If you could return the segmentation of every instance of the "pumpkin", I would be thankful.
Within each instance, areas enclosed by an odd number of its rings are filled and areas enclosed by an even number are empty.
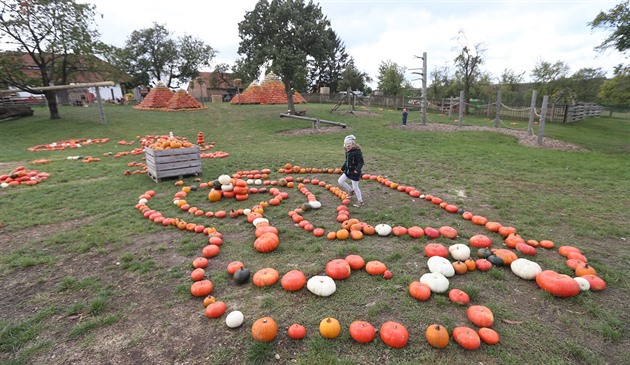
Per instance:
[[[400,226],[396,226],[392,228],[391,233],[395,236],[403,236],[407,234],[407,228]]]
[[[236,271],[233,275],[233,277],[235,281],[238,285],[244,284],[248,282],[250,278],[250,270],[247,268],[242,267]]]
[[[217,180],[221,185],[230,184],[232,180],[232,179],[229,175],[225,174],[223,174],[219,176]]]
[[[506,265],[510,265],[513,261],[517,259],[518,257],[513,251],[506,249],[492,249],[493,254],[501,258],[502,259],[504,264]]]
[[[536,277],[542,270],[539,264],[524,258],[519,258],[511,263],[510,267],[513,273],[519,277],[525,280],[532,280],[536,278]]]
[[[211,202],[215,202],[220,200],[222,196],[222,192],[219,188],[219,190],[212,188],[208,194],[208,198]]]
[[[380,236],[387,236],[392,233],[392,228],[391,226],[387,224],[382,223],[376,225],[375,228],[376,233]]]
[[[255,237],[258,238],[262,236],[263,234],[268,233],[272,233],[276,235],[280,234],[278,230],[275,226],[265,225],[260,224],[256,227],[255,232]]]
[[[585,275],[597,275],[597,273],[595,269],[587,263],[585,262],[581,264],[578,264],[575,270],[575,274],[579,277]]]
[[[455,244],[450,246],[449,246],[448,250],[452,258],[456,260],[463,261],[464,261],[470,257],[471,252],[469,247],[463,244]]]
[[[411,296],[421,301],[425,301],[429,299],[431,295],[431,289],[426,283],[422,283],[418,281],[413,281],[408,285],[408,290]]]
[[[227,269],[228,274],[233,275],[236,271],[245,266],[243,262],[239,261],[233,261],[228,264]]]
[[[476,268],[475,260],[472,258],[470,258],[464,261],[464,262],[466,266],[468,271],[474,271]]]
[[[476,256],[479,258],[484,258],[486,259],[493,254],[490,248],[479,248],[476,253]]]
[[[481,344],[481,341],[478,333],[471,328],[464,326],[458,326],[453,329],[453,337],[454,341],[464,348],[470,350],[475,350],[479,348]]]
[[[514,227],[508,226],[501,226],[498,231],[498,232],[501,236],[506,237],[510,234],[512,233],[516,233],[516,229]]]
[[[227,307],[225,303],[221,301],[215,301],[215,302],[208,305],[205,310],[205,315],[209,318],[217,318],[222,316],[225,312]]]
[[[361,256],[352,254],[348,255],[345,259],[348,264],[349,264],[351,269],[354,270],[358,270],[362,269],[365,265],[364,259]]]
[[[571,252],[576,252],[581,253],[580,249],[573,246],[563,245],[558,248],[558,253],[563,256],[567,257],[568,253]]]
[[[263,342],[270,342],[274,340],[276,336],[278,329],[277,323],[270,317],[264,317],[255,321],[252,326],[252,336],[255,340]]]
[[[333,279],[328,276],[323,275],[321,276],[314,276],[310,278],[307,282],[307,289],[315,295],[320,296],[326,297],[332,295],[336,290],[336,285]]]
[[[376,232],[375,227],[374,227],[370,225],[365,225],[362,230],[365,235],[374,235]]]
[[[258,252],[265,253],[271,252],[277,248],[279,244],[279,238],[277,234],[270,232],[266,232],[256,239],[254,243],[254,247]]]
[[[383,342],[387,345],[391,347],[399,349],[405,347],[407,343],[409,338],[409,334],[406,328],[402,324],[392,321],[388,321],[383,323],[380,329],[380,336]]]
[[[555,245],[556,244],[552,241],[548,240],[542,240],[539,242],[539,246],[544,248],[547,249],[553,249]]]
[[[437,272],[442,274],[446,277],[451,277],[455,275],[455,271],[454,268],[449,260],[443,257],[439,256],[434,256],[427,259],[427,264],[429,271],[433,273]]]
[[[210,244],[206,246],[205,246],[202,251],[203,256],[207,258],[211,258],[216,256],[219,254],[220,250],[219,245]]]
[[[426,273],[421,276],[420,282],[425,284],[429,286],[431,292],[438,293],[443,293],[448,289],[449,283],[448,279],[442,274],[437,272],[432,273]]]
[[[498,232],[499,230],[502,226],[499,222],[488,221],[485,225],[485,228],[489,231],[494,232]]]
[[[488,345],[492,345],[496,344],[500,342],[500,337],[498,333],[494,330],[490,328],[483,327],[478,330],[478,334],[480,338],[484,343]]]
[[[486,259],[479,259],[475,261],[475,266],[477,270],[482,271],[487,271],[491,269],[493,265],[491,262]]]
[[[369,343],[374,339],[376,335],[376,331],[374,327],[368,322],[358,320],[351,323],[349,327],[349,333],[352,338],[356,341],[360,343]]]
[[[468,272],[468,266],[462,261],[455,261],[451,263],[456,274],[464,274]]]
[[[386,265],[383,263],[379,261],[374,260],[367,263],[365,267],[366,272],[371,275],[382,275],[387,269]]]
[[[516,245],[516,250],[521,253],[525,255],[529,255],[534,256],[537,252],[536,248],[526,243],[520,242],[519,241]]]
[[[283,275],[281,279],[281,285],[285,290],[290,291],[297,291],[301,289],[306,283],[306,278],[304,274],[300,271],[295,269],[288,272]]]
[[[590,284],[588,280],[583,277],[575,277],[574,279],[580,286],[581,291],[586,291],[590,289]]]
[[[439,230],[432,227],[425,227],[424,230],[425,235],[429,238],[434,239],[438,238],[440,235],[440,234]]]
[[[410,237],[415,238],[420,238],[424,236],[425,235],[424,231],[421,227],[417,226],[412,226],[407,229],[407,233]]]
[[[448,250],[446,247],[439,243],[428,243],[424,248],[424,253],[426,257],[440,256],[441,257],[447,258],[449,253],[448,254]]]
[[[279,272],[272,268],[264,268],[257,271],[254,275],[252,280],[254,285],[258,287],[264,287],[271,286],[275,284],[279,278]]]
[[[197,268],[193,270],[191,274],[191,279],[194,281],[199,281],[204,279],[205,277],[205,270],[201,268]]]
[[[226,321],[225,319],[226,325],[230,328],[236,328],[242,325],[243,321],[244,321],[244,317],[243,313],[237,310],[230,312],[226,317]]]
[[[487,257],[487,259],[493,266],[503,266],[504,264],[504,260],[500,257],[494,254],[491,255]]]
[[[494,316],[492,312],[488,307],[481,305],[473,305],[467,308],[467,315],[470,321],[474,324],[479,327],[491,327],[494,323]]]
[[[433,324],[428,326],[425,332],[425,336],[427,340],[430,345],[436,348],[444,348],[448,345],[450,341],[450,337],[448,332],[446,328],[438,324]]]
[[[448,226],[443,226],[438,229],[438,232],[444,237],[449,239],[453,239],[457,238],[458,234],[457,230],[455,228]]]
[[[596,275],[590,274],[585,275],[580,277],[585,279],[589,282],[591,291],[601,291],[605,289],[606,287],[606,282],[598,276]]]
[[[351,272],[351,268],[347,261],[343,259],[333,259],[327,263],[325,270],[326,274],[333,279],[338,280],[342,280],[346,279],[350,276]]]
[[[328,317],[323,319],[320,323],[319,330],[322,337],[329,339],[333,339],[337,337],[340,333],[341,329],[340,325],[337,319],[330,317]]]
[[[198,257],[193,260],[193,267],[198,268],[206,268],[208,265],[208,260],[204,257]]]
[[[491,246],[492,242],[490,238],[485,235],[481,234],[480,234],[472,236],[469,240],[469,241],[471,245],[472,246],[476,248],[487,248]]]
[[[213,285],[211,281],[206,279],[207,280],[202,280],[194,282],[190,287],[190,291],[193,296],[200,297],[209,295],[212,291],[213,289]]]
[[[305,327],[304,326],[300,324],[294,323],[288,327],[287,333],[290,338],[295,340],[302,339],[306,336],[307,331]]]
[[[345,240],[349,238],[350,234],[350,232],[346,229],[341,229],[336,232],[336,238],[341,240]]]
[[[519,235],[515,233],[510,233],[505,239],[504,241],[507,247],[512,248],[516,248],[517,243],[525,243],[525,240]]]
[[[204,307],[206,307],[211,304],[216,302],[217,301],[215,297],[211,295],[209,295],[204,298],[203,303]]]
[[[557,297],[571,297],[579,294],[581,290],[579,284],[568,275],[560,274],[551,270],[544,270],[536,276],[536,282],[539,287],[545,291]]]
[[[462,305],[466,305],[470,303],[470,298],[468,294],[463,291],[459,289],[451,289],[449,292],[448,296],[450,300],[454,303]]]

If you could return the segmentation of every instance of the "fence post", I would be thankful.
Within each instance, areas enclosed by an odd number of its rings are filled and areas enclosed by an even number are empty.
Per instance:
[[[449,121],[452,118],[453,104],[453,96],[449,97],[449,106],[448,115]]]
[[[97,100],[99,111],[99,115],[101,123],[106,124],[106,119],[103,107],[103,103],[100,92],[99,87],[95,87],[95,92]]]
[[[496,108],[495,113],[495,121],[494,119],[495,128],[497,128],[499,127],[500,119],[501,99],[502,93],[500,87],[497,94]]]
[[[548,101],[549,96],[545,95],[542,102],[540,119],[539,121],[537,144],[542,147],[543,143],[544,129],[547,111],[547,107]]]
[[[535,111],[537,95],[537,91],[533,89],[532,94],[532,98],[530,108],[530,112],[528,124],[528,135],[531,136],[533,135],[533,124],[535,116]]]
[[[464,101],[464,91],[460,91],[459,102],[459,113],[458,126],[461,127],[463,123]]]

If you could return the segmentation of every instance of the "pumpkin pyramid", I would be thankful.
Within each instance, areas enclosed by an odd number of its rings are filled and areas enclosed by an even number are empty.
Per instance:
[[[285,104],[288,102],[287,95],[285,91],[284,84],[277,75],[272,72],[269,72],[260,85],[251,84],[243,93],[232,98],[231,104],[257,104]],[[295,104],[306,103],[306,100],[296,91],[293,95],[293,101]]]
[[[207,107],[203,107],[199,102],[184,90],[177,90],[171,98],[166,105],[166,108],[178,111],[185,110],[198,110],[207,109]]]
[[[141,103],[133,108],[141,110],[153,110],[166,108],[167,104],[173,96],[175,94],[161,82],[159,82],[156,87],[150,90],[150,91]]]

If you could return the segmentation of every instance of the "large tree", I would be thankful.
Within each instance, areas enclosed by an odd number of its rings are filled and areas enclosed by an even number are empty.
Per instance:
[[[471,90],[474,84],[479,81],[482,75],[481,66],[484,61],[483,57],[485,50],[480,43],[476,44],[473,48],[469,47],[467,38],[462,30],[458,31],[457,41],[460,48],[458,56],[456,57],[454,61],[456,69],[455,76],[458,81],[462,84],[466,104],[465,107],[465,113],[468,114],[468,108],[471,96]]]
[[[338,90],[340,78],[348,63],[349,56],[346,52],[345,46],[343,42],[333,30],[329,28],[327,36],[330,38],[329,44],[331,47],[325,56],[317,60],[314,59],[309,62],[309,85],[314,93],[319,93],[320,87],[330,87],[330,91],[334,93]]]
[[[614,68],[614,78],[604,81],[599,91],[598,100],[601,104],[606,106],[610,111],[610,115],[612,115],[613,109],[626,110],[630,108],[630,66],[624,66],[620,65]]]
[[[622,53],[630,49],[630,1],[626,0],[617,5],[607,12],[600,12],[590,24],[591,29],[600,28],[609,29],[611,33],[596,49],[601,51],[611,47]]]
[[[499,78],[499,86],[501,90],[501,94],[502,100],[508,103],[519,104],[525,101],[523,97],[522,89],[522,85],[524,81],[524,71],[520,73],[508,68],[504,69]]]
[[[217,52],[210,46],[199,39],[190,35],[174,38],[171,32],[163,25],[154,23],[153,27],[134,31],[130,35],[122,49],[117,49],[114,53],[117,61],[116,65],[124,70],[134,78],[136,85],[148,85],[153,82],[161,81],[168,87],[174,87],[194,79],[198,74],[199,68],[208,67]]]
[[[569,66],[562,61],[557,61],[553,64],[543,60],[539,60],[532,71],[531,75],[534,82],[534,86],[541,96],[548,95],[553,102],[570,102],[575,98],[568,79]]]
[[[44,94],[47,100],[51,119],[60,119],[55,92],[51,90],[42,92],[32,88],[39,86],[48,86],[52,84],[67,84],[78,70],[93,70],[98,60],[93,57],[99,44],[98,40],[99,34],[94,27],[95,5],[77,3],[73,0],[48,0],[28,1],[0,0],[0,42],[13,46],[12,50],[0,53],[0,84],[9,85],[34,94]],[[36,69],[27,69],[31,61]]]
[[[246,12],[244,19],[238,25],[241,41],[237,52],[245,56],[245,61],[250,65],[244,68],[259,70],[263,66],[267,66],[277,74],[283,81],[288,99],[288,109],[290,113],[295,113],[295,107],[293,101],[293,88],[306,70],[308,60],[323,60],[332,48],[330,33],[330,22],[323,14],[320,7],[311,1],[307,4],[302,0],[260,0],[252,11]]]
[[[600,88],[606,79],[606,72],[599,68],[582,68],[573,74],[570,78],[570,82],[571,88],[576,92],[577,100],[587,102],[595,102]]]
[[[409,85],[409,83],[404,76],[406,68],[390,60],[380,62],[378,70],[378,88],[386,95],[396,96],[401,94]]]

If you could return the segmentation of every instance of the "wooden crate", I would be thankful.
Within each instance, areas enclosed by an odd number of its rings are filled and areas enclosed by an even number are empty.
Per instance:
[[[149,148],[145,148],[145,152],[147,169],[147,174],[156,182],[161,182],[164,178],[177,177],[181,178],[192,175],[200,175],[202,172],[200,152],[198,145],[190,148],[185,148],[162,150],[154,150]]]

